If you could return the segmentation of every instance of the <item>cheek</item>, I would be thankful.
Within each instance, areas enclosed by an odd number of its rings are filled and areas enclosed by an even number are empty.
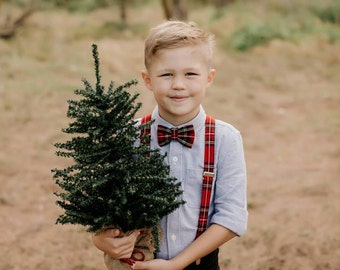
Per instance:
[[[154,91],[162,92],[166,92],[169,88],[169,83],[167,81],[163,80],[155,80],[153,84],[153,87]]]
[[[205,92],[206,87],[207,89],[207,84],[205,82],[201,81],[192,81],[191,84],[191,89],[192,89],[196,92]]]
[[[197,84],[193,90],[193,93],[195,93],[195,96],[199,99],[203,99],[205,95],[206,91],[206,87],[207,89],[206,85],[202,84]]]

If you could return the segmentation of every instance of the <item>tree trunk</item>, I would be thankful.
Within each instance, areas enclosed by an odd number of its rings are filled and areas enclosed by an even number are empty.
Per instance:
[[[215,3],[215,7],[217,8],[221,8],[229,4],[230,4],[236,0],[216,0],[214,1]]]
[[[167,20],[170,20],[172,18],[173,14],[173,9],[172,0],[162,0],[161,2],[164,13],[165,16]]]
[[[173,15],[174,19],[180,20],[183,21],[187,21],[187,17],[188,13],[187,9],[186,0],[173,0],[174,8],[174,13]]]
[[[8,20],[8,21],[5,22],[5,25],[0,26],[0,38],[11,38],[15,33],[18,27],[19,27],[24,24],[25,20],[33,13],[34,9],[32,8],[27,8],[27,9],[23,11],[21,15],[16,19],[13,21]],[[3,0],[0,0],[0,5],[1,3],[1,1]]]
[[[128,0],[120,0],[120,14],[121,22],[124,24],[126,24],[127,20],[127,11],[126,13],[127,8],[127,4]]]
[[[187,5],[187,1],[185,0],[162,0],[162,5],[165,16],[167,20],[175,19],[176,20],[187,21],[188,14]]]

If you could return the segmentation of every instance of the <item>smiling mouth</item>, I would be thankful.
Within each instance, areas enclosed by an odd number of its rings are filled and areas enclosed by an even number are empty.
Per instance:
[[[170,97],[172,100],[177,101],[182,101],[187,99],[187,97],[185,96],[173,96],[175,97]]]

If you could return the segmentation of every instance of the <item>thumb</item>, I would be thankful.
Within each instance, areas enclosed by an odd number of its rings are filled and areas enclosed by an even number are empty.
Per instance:
[[[130,267],[133,269],[140,269],[138,270],[148,269],[149,262],[148,261],[140,262],[142,261],[137,261]]]
[[[107,236],[111,237],[115,237],[114,238],[119,236],[120,234],[120,230],[118,229],[109,229],[106,231],[107,235]]]

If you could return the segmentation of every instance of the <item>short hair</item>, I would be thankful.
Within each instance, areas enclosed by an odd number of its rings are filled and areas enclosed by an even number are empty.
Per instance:
[[[194,23],[190,22],[176,21],[167,21],[151,29],[147,38],[145,42],[144,59],[144,63],[147,70],[150,66],[152,61],[152,57],[160,50],[165,49],[172,49],[195,45],[207,45],[208,51],[208,60],[210,64],[212,56],[212,51],[214,44],[214,35],[200,28]]]

